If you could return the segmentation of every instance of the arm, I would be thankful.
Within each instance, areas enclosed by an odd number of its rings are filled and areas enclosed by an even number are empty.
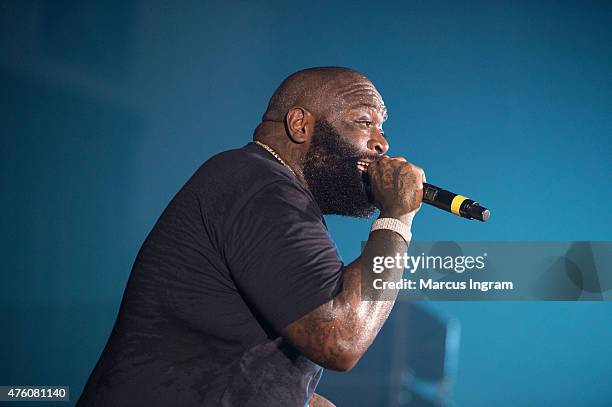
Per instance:
[[[319,395],[315,393],[309,402],[308,407],[336,407],[334,404],[322,396]]]
[[[407,249],[407,243],[395,232],[388,230],[376,230],[370,234],[368,241],[361,255],[343,270],[343,289],[337,296],[286,327],[283,334],[297,349],[314,362],[326,368],[342,371],[349,371],[355,365],[371,344],[389,315],[398,292],[389,290],[375,290],[371,283],[374,278],[382,278],[387,281],[396,281],[401,279],[403,269],[394,269],[376,276],[372,272],[372,257],[377,256],[394,256],[398,253],[403,254]],[[381,217],[393,217],[410,225],[415,212],[419,209],[422,196],[422,184],[425,178],[422,169],[407,163],[404,159],[383,157],[369,166],[368,173],[370,177],[374,201],[381,211]],[[362,301],[362,297],[367,297],[370,301]]]

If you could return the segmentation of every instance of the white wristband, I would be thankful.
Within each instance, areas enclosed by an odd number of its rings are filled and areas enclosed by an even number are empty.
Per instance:
[[[411,231],[411,225],[413,216],[409,217],[410,224],[404,223],[397,219],[393,218],[380,218],[373,222],[371,227],[371,231],[383,229],[389,230],[393,231],[397,233],[405,240],[407,244],[411,241],[412,236]]]

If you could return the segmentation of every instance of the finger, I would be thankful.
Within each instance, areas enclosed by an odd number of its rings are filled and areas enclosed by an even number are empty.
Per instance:
[[[422,182],[425,183],[426,181],[426,174],[422,167],[421,169],[419,166],[419,169],[421,174]]]
[[[418,175],[417,178],[420,182],[421,184],[426,182],[426,176],[424,170],[420,167],[413,164],[412,165],[412,166],[414,170]]]
[[[404,162],[408,162],[407,161],[404,157],[398,156],[396,157],[390,157],[391,159],[400,161]]]

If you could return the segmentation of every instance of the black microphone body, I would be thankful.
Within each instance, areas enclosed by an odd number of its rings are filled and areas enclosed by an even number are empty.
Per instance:
[[[490,216],[490,211],[486,208],[482,206],[477,202],[466,197],[443,189],[428,183],[423,183],[423,202],[461,217],[468,219],[476,219],[484,222],[488,220]]]

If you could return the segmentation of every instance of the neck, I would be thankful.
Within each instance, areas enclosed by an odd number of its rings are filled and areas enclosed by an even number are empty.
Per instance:
[[[262,142],[272,148],[293,171],[296,175],[299,181],[305,186],[307,186],[303,173],[303,165],[305,153],[302,145],[294,142],[287,135],[284,127],[284,123],[280,122],[263,121],[256,129],[254,133],[253,140]]]

